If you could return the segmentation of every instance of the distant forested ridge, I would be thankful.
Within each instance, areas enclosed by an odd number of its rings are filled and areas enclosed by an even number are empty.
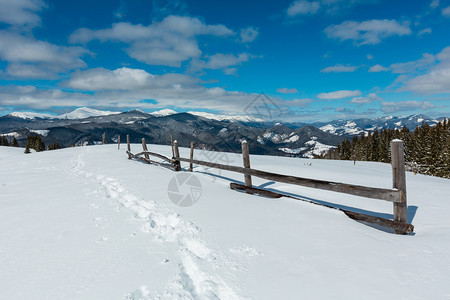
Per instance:
[[[404,141],[407,170],[427,175],[450,178],[450,131],[448,118],[434,126],[430,126],[424,123],[413,131],[411,131],[405,127],[401,129],[383,129],[380,131],[369,132],[369,135],[354,136],[352,140],[346,139],[335,148],[317,158],[344,160],[374,161],[390,163],[390,141],[393,139],[400,139]]]

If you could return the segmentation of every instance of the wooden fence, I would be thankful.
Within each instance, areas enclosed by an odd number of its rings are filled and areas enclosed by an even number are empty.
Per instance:
[[[171,168],[177,171],[181,171],[181,162],[185,162],[190,164],[189,170],[192,171],[194,164],[229,171],[236,172],[244,174],[244,179],[245,185],[241,185],[233,183],[229,186],[235,190],[241,190],[251,194],[257,194],[265,196],[277,198],[282,197],[288,197],[335,209],[342,211],[350,218],[387,227],[394,229],[394,233],[399,234],[405,234],[413,232],[414,226],[407,223],[407,208],[406,183],[403,140],[395,140],[391,141],[392,171],[393,177],[393,188],[391,189],[369,187],[338,182],[320,180],[280,174],[254,169],[250,167],[250,158],[248,145],[246,141],[242,142],[243,167],[227,165],[204,161],[194,159],[194,145],[192,141],[191,145],[190,158],[186,158],[180,157],[178,144],[176,140],[172,142],[172,159],[157,153],[148,151],[145,139],[142,139],[142,145],[143,151],[136,154],[131,153],[130,142],[129,136],[127,135],[127,153],[129,159],[136,159],[149,164],[156,164]],[[252,176],[274,181],[347,194],[363,197],[388,201],[393,203],[394,220],[357,213],[351,211],[345,210],[296,197],[256,188],[252,186]],[[163,162],[150,159],[150,156],[159,158]]]

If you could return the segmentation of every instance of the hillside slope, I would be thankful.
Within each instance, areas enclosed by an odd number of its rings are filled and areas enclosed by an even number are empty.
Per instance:
[[[128,160],[123,149],[117,151],[117,144],[71,148],[24,155],[23,149],[0,147],[0,229],[0,298],[11,299],[234,299],[240,298],[269,299],[444,299],[450,298],[450,200],[450,180],[407,173],[409,222],[415,225],[415,235],[399,236],[353,221],[340,212],[290,199],[271,199],[239,193],[228,188],[230,181],[243,182],[243,175],[195,166],[194,175],[200,184],[198,202],[188,207],[176,206],[168,197],[169,184],[178,173],[165,168]],[[379,187],[391,188],[391,167],[381,163],[317,160],[253,155],[250,160],[253,168],[286,174]],[[313,200],[334,203],[339,206],[384,217],[392,217],[392,203],[271,182],[253,178],[254,185],[286,192]],[[241,165],[243,159],[237,154],[197,151],[195,155],[198,159]],[[149,150],[170,156],[170,147],[149,144]],[[189,193],[189,188],[182,184],[179,194]],[[189,149],[181,148],[181,155],[186,157]],[[139,151],[140,145],[132,144],[134,152]]]

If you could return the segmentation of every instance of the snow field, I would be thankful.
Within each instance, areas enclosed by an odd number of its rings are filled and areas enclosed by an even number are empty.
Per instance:
[[[128,160],[123,149],[118,152],[116,144],[74,148],[24,155],[22,149],[0,147],[0,161],[3,167],[0,180],[0,299],[168,299],[383,299],[389,297],[400,299],[450,299],[450,219],[450,180],[407,173],[409,219],[415,226],[415,235],[398,236],[353,221],[340,212],[289,199],[271,199],[238,193],[229,189],[229,181],[243,182],[243,175],[196,166],[194,170],[202,185],[201,199],[191,207],[177,207],[168,198],[167,185],[176,173],[165,168]],[[275,157],[251,156],[252,168],[286,174],[379,187],[392,187],[391,168],[388,164],[362,162],[328,161]],[[385,217],[392,217],[392,203],[271,182],[253,177],[254,186],[287,192],[299,196]],[[170,156],[170,147],[149,144],[149,150]],[[242,166],[241,155],[227,153],[229,164]],[[188,157],[189,149],[181,148],[181,156]],[[201,151],[196,151],[195,158],[203,159]],[[135,153],[141,145],[131,145]]]

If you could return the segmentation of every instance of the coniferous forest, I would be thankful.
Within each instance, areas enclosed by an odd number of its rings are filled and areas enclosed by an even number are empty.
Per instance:
[[[430,126],[424,123],[413,131],[411,131],[405,127],[401,129],[383,129],[380,131],[369,132],[368,135],[363,134],[359,137],[355,135],[351,140],[346,139],[335,148],[317,158],[345,160],[366,161],[373,161],[391,163],[390,152],[390,141],[393,139],[400,139],[404,141],[406,166],[408,171],[416,172],[422,174],[450,178],[450,132],[449,121],[446,120],[434,126]]]

